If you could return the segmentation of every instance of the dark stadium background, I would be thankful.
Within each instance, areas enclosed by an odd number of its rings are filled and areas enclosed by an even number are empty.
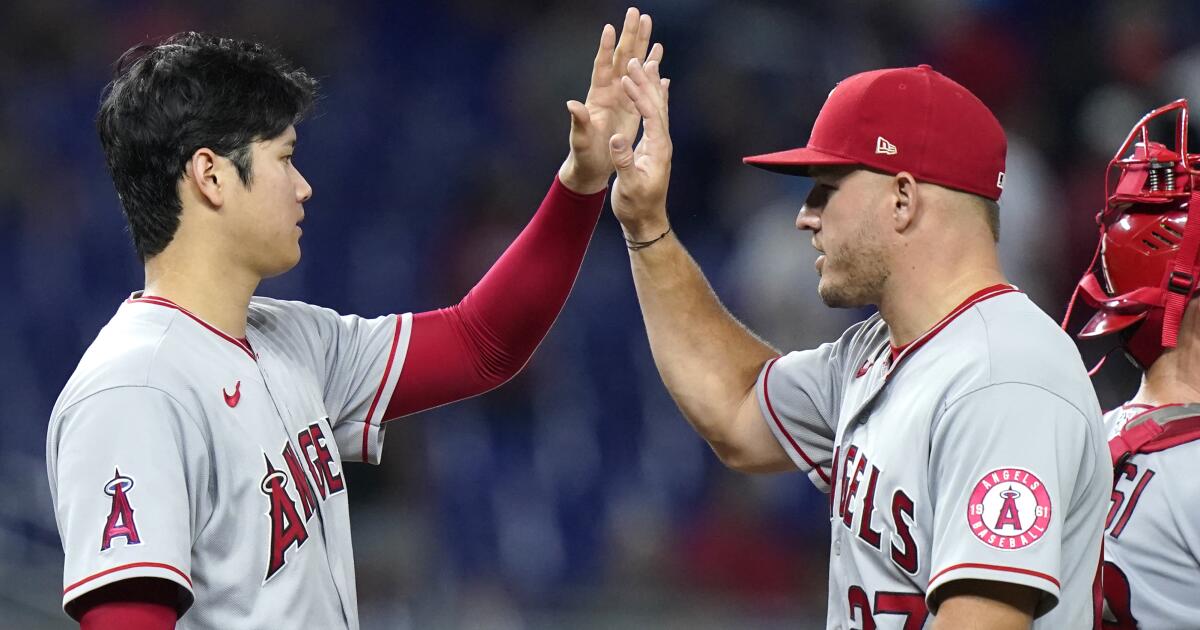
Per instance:
[[[0,417],[0,628],[73,628],[60,609],[62,556],[46,484],[45,427],[54,399],[94,334],[142,279],[91,124],[99,96],[120,53],[141,41],[192,28],[274,44],[322,79],[324,95],[313,118],[301,125],[296,162],[316,190],[308,209],[300,267],[263,285],[260,292],[367,315],[437,308],[458,300],[532,214],[567,150],[567,98],[583,98],[600,27],[621,20],[625,4],[613,2],[258,2],[154,3],[123,0],[27,0],[0,4]],[[657,378],[645,338],[618,227],[606,211],[565,311],[522,376],[492,394],[390,424],[382,467],[348,466],[363,628],[823,628],[827,533],[824,498],[799,474],[756,479],[726,472],[680,417]],[[1010,277],[1056,319],[1093,248],[1092,216],[1102,202],[1104,167],[1114,148],[1141,113],[1178,96],[1200,99],[1200,3],[1154,1],[856,0],[840,2],[730,2],[674,0],[645,3],[666,50],[664,73],[671,77],[675,159],[669,204],[675,227],[732,311],[780,348],[803,348],[828,340],[865,313],[828,310],[816,299],[812,248],[791,224],[808,188],[805,180],[771,175],[740,165],[740,156],[802,144],[828,90],[846,74],[879,67],[928,63],[974,90],[996,112],[1010,136],[1007,187],[1002,203],[1002,250]],[[1106,408],[1132,394],[1137,377],[1116,355],[1097,381]]]

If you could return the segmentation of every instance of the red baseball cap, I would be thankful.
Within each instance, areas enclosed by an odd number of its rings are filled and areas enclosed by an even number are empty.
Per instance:
[[[998,200],[1004,184],[1006,141],[1004,131],[991,111],[967,89],[925,64],[915,67],[884,69],[860,73],[844,79],[831,91],[814,124],[810,138],[806,147],[743,158],[745,163],[780,173],[806,175],[810,165],[860,165],[893,174],[906,170],[917,179]]]

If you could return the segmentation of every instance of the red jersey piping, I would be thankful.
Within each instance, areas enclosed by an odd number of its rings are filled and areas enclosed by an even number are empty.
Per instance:
[[[781,357],[777,357],[768,362],[763,379],[763,393],[767,408],[773,420],[790,444],[801,457],[818,475],[826,484],[831,486],[832,493],[832,485],[829,476],[807,456],[803,449],[794,441],[790,434],[784,427],[778,416],[774,410],[770,400],[768,388],[770,371],[774,365]]]
[[[371,419],[386,387],[389,374],[392,368],[400,336],[402,323],[402,317],[396,317],[395,329],[388,360],[378,388],[364,420],[364,425],[362,447],[362,462],[368,462],[368,448],[369,430],[372,425]],[[383,424],[381,419],[380,426]]]
[[[215,334],[238,347],[249,356],[252,360],[256,360],[255,355],[248,342],[231,336],[211,325],[189,311],[168,299],[158,296],[145,296],[127,298],[126,303],[146,303],[175,309],[183,313]]]
[[[1004,294],[1018,291],[1017,287],[1007,284],[996,284],[980,290],[970,296],[945,316],[931,328],[914,340],[901,346],[890,346],[891,356],[890,366],[884,376],[889,375],[893,372],[903,359],[910,355],[934,337],[960,315],[982,301]]]
[[[188,576],[183,572],[175,567],[168,564],[153,562],[137,562],[114,567],[101,571],[74,583],[64,589],[62,594],[66,595],[70,591],[86,583],[112,573],[129,569],[144,567],[167,569],[177,574],[185,580],[190,588],[192,586],[192,582]]]
[[[960,569],[975,568],[1022,574],[1039,578],[1047,581],[1051,583],[1057,588],[1061,589],[1061,585],[1058,580],[1047,574],[1022,568],[1001,566],[981,563],[962,563],[950,566],[940,571],[931,578],[928,584],[932,585],[941,576],[951,571]]]

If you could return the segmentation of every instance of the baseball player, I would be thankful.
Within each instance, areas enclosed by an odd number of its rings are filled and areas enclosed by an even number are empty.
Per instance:
[[[1180,629],[1200,626],[1200,603],[1195,596],[1200,582],[1200,493],[1194,480],[1200,453],[1200,311],[1192,300],[1200,267],[1200,155],[1187,152],[1187,101],[1181,100],[1152,111],[1135,126],[1109,166],[1116,189],[1107,192],[1105,209],[1099,214],[1100,240],[1095,263],[1078,285],[1077,295],[1097,310],[1078,336],[1088,338],[1117,334],[1128,357],[1144,371],[1141,387],[1131,400],[1105,416],[1114,473],[1112,500],[1105,524],[1103,578],[1105,629]],[[1157,120],[1175,116],[1173,147],[1150,141],[1147,129]]]
[[[313,79],[262,45],[186,32],[125,54],[97,115],[100,136],[145,274],[145,288],[123,302],[84,355],[53,409],[47,436],[48,478],[65,555],[63,606],[85,628],[358,628],[356,592],[344,469],[346,462],[380,462],[387,421],[484,392],[509,379],[524,365],[555,319],[571,288],[599,214],[612,169],[607,142],[612,133],[634,133],[641,119],[618,82],[627,60],[647,57],[651,18],[629,10],[618,42],[614,27],[604,27],[586,102],[570,101],[570,152],[531,222],[472,291],[455,307],[367,319],[297,302],[252,296],[261,279],[287,271],[299,261],[303,204],[313,192],[292,160],[297,141],[295,126],[315,97]]]
[[[665,202],[671,158],[666,87],[653,64],[633,64],[624,84],[643,116],[644,137],[632,151],[628,137],[613,138],[613,208],[624,230],[650,344],[662,379],[686,417],[727,466],[747,473],[799,469],[828,494],[832,534],[827,627],[831,629],[1002,628],[1090,628],[1098,615],[1094,595],[1110,477],[1099,407],[1077,351],[1068,336],[1003,277],[996,255],[996,206],[1004,181],[1005,136],[991,112],[970,92],[927,66],[871,71],[849,77],[834,88],[818,116],[807,147],[746,158],[751,165],[813,178],[813,188],[795,224],[812,233],[821,298],[832,307],[878,306],[878,312],[828,344],[782,356],[743,327],[720,304],[698,267],[670,231]]]

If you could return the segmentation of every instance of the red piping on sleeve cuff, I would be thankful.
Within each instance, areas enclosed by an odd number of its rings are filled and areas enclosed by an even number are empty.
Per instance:
[[[175,567],[165,563],[149,562],[138,562],[118,566],[104,570],[82,579],[66,587],[63,592],[64,595],[77,588],[85,584],[94,580],[119,571],[145,567],[165,569],[170,571],[178,575],[184,579],[190,588],[192,585],[190,578],[182,571]]]
[[[1041,592],[1034,616],[1041,616],[1056,606],[1061,595],[1060,581],[1051,575],[1030,569],[982,563],[959,563],[945,568],[934,574],[929,581],[926,590],[926,602],[934,614],[940,605],[939,590],[948,582],[963,579],[990,581],[1019,585],[1034,589]]]
[[[940,571],[931,578],[929,582],[929,586],[933,586],[938,579],[944,575],[953,571],[964,569],[980,569],[993,571],[1008,572],[1035,577],[1047,581],[1057,589],[1061,588],[1060,582],[1052,576],[1047,574],[1027,569],[980,563],[962,563],[950,566]]]
[[[392,375],[393,368],[398,372],[403,366],[395,366],[397,350],[404,332],[409,326],[410,318],[408,314],[396,316],[395,329],[387,363],[378,388],[373,399],[364,422],[362,448],[361,453],[363,462],[369,462],[369,439],[372,426],[382,427],[382,418],[376,421],[376,409],[386,409],[390,400],[385,400],[382,408],[378,406],[390,383],[393,389],[398,378]]]

